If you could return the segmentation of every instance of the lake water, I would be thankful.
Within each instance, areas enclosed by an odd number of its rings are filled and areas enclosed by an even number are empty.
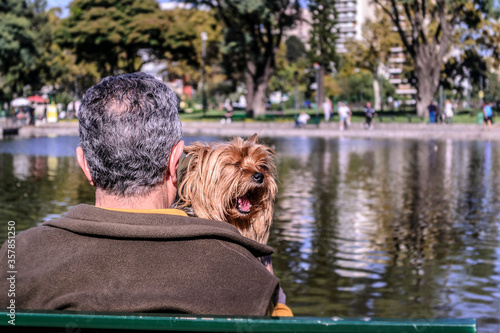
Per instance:
[[[279,184],[274,225],[269,243],[276,249],[272,262],[287,296],[287,302],[297,316],[416,318],[477,318],[480,332],[500,332],[500,141],[458,141],[331,139],[298,137],[264,139],[280,156],[278,166]],[[74,152],[79,140],[75,137],[8,139],[0,142],[0,241],[6,239],[7,221],[15,220],[18,232],[65,213],[69,207],[81,203],[93,204],[94,194],[77,165]],[[213,137],[186,137],[186,143],[201,140],[215,141]]]

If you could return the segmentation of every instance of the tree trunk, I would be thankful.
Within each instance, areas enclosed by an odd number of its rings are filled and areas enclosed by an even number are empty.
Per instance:
[[[247,117],[256,117],[265,115],[266,109],[266,92],[268,87],[269,79],[264,77],[257,78],[257,81],[252,75],[248,74],[246,76],[246,86],[247,92],[246,99],[247,103],[246,110]]]
[[[374,106],[373,106],[375,110],[381,110],[381,104],[380,91],[380,87],[379,83],[378,78],[375,74],[373,77],[373,81],[374,99]]]
[[[427,107],[433,100],[436,89],[432,89],[429,83],[422,79],[423,83],[419,81],[418,88],[418,93],[416,97],[416,107],[417,115],[420,117],[428,118],[429,116]]]
[[[414,72],[417,79],[416,111],[418,116],[428,118],[429,116],[427,107],[433,100],[439,85],[440,71],[443,60],[442,57],[435,56],[431,49],[421,46],[417,51],[416,55]]]
[[[376,3],[387,13],[395,25],[405,48],[412,56],[415,64],[414,69],[414,74],[417,80],[417,86],[416,107],[418,116],[428,117],[427,107],[432,100],[439,86],[440,70],[445,56],[449,49],[453,30],[458,22],[458,15],[464,8],[462,2],[447,1],[443,0],[435,1],[435,7],[425,4],[429,1],[413,1],[402,4],[398,1],[391,1],[390,9],[386,2],[381,0],[372,0]],[[433,29],[429,30],[431,21],[425,16],[432,14],[438,21],[438,30],[434,32],[432,40],[430,34]],[[401,21],[404,12],[407,17]],[[404,23],[407,18],[408,20],[410,24]],[[418,9],[412,11],[409,7]]]
[[[375,110],[382,110],[383,96],[382,88],[384,88],[380,86],[380,81],[381,81],[383,85],[383,80],[379,80],[383,78],[384,69],[381,61],[378,61],[377,66],[374,73],[373,74],[373,78],[374,100],[374,104],[373,106]]]
[[[253,106],[253,102],[255,93],[254,88],[255,84],[254,83],[253,77],[250,73],[246,72],[245,77],[245,83],[247,92],[246,97],[246,104],[247,102],[246,109],[246,117],[250,118],[254,117]]]
[[[325,67],[321,64],[318,70],[318,74],[317,91],[316,89],[317,97],[317,107],[318,111],[322,111],[323,109],[322,105],[325,99],[324,83]]]
[[[246,78],[247,98],[247,105],[246,109],[247,117],[255,117],[264,116],[266,112],[266,94],[270,78],[273,72],[271,65],[271,59],[269,58],[264,65],[255,65],[252,61],[248,61],[247,66]]]
[[[254,117],[263,116],[265,115],[266,111],[266,92],[268,85],[268,81],[265,81],[258,85],[256,90],[254,94],[252,106],[254,113]]]

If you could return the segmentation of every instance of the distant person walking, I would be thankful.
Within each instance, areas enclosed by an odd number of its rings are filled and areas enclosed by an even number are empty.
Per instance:
[[[344,131],[344,123],[347,129],[348,128],[350,124],[350,119],[351,111],[348,106],[344,103],[340,102],[338,107],[339,121],[340,122],[339,127],[340,131]]]
[[[374,108],[372,107],[370,102],[367,102],[365,108],[364,107],[365,119],[365,129],[372,130],[373,128],[373,119],[376,115]]]
[[[435,103],[433,102],[432,101],[428,107],[429,114],[429,118],[431,123],[435,123],[437,122],[437,118],[436,118],[438,113],[438,109]]]
[[[332,105],[331,101],[327,98],[326,97],[324,101],[322,104],[325,120],[326,123],[329,122],[330,116],[332,112]]]
[[[490,103],[486,103],[483,108],[483,111],[484,117],[482,130],[484,130],[486,126],[487,123],[489,131],[491,128],[492,121],[493,115],[492,107],[491,106],[491,101]]]
[[[230,99],[228,98],[226,98],[224,102],[224,111],[228,112],[232,112],[233,110],[232,103]]]
[[[444,109],[445,122],[448,124],[452,124],[454,114],[452,102],[451,104],[450,100],[446,100],[445,104]]]
[[[224,108],[223,106],[225,113],[224,118],[220,119],[222,124],[226,123],[230,124],[233,113],[233,109],[231,100],[228,98],[227,97],[224,103]]]
[[[229,110],[225,113],[224,118],[221,119],[221,123],[225,123],[230,124],[231,122],[231,120],[233,115],[232,111],[229,111]]]

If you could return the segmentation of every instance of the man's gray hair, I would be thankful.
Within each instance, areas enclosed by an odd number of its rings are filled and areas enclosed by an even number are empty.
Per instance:
[[[105,78],[86,92],[79,110],[79,130],[80,144],[84,152],[95,186],[111,194],[125,197],[146,195],[158,185],[163,182],[173,146],[181,140],[182,130],[178,114],[179,101],[175,93],[164,83],[145,73],[135,73]]]

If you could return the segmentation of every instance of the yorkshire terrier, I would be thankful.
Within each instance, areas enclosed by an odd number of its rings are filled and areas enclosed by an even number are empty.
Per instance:
[[[177,198],[174,207],[184,210],[190,215],[213,220],[225,221],[236,227],[242,235],[263,244],[267,244],[273,217],[275,196],[277,192],[276,175],[276,167],[274,161],[276,154],[271,148],[258,143],[257,134],[246,140],[237,137],[228,142],[201,143],[197,142],[185,148],[185,157],[178,167],[178,177],[179,181]]]

